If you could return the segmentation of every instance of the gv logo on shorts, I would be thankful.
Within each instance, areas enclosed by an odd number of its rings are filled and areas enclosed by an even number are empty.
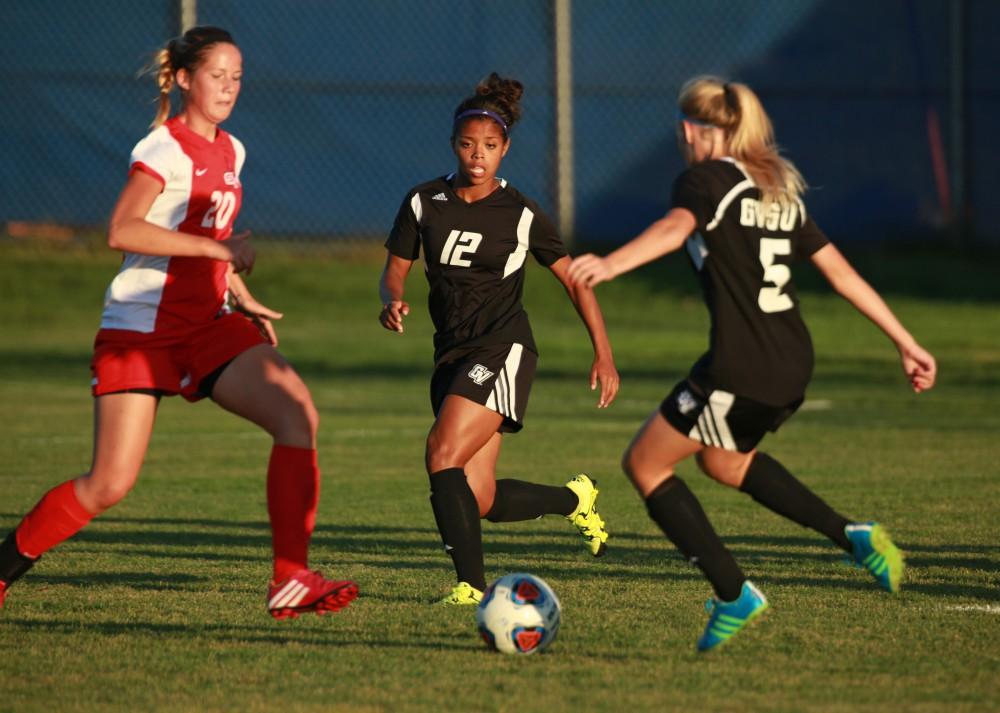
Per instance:
[[[698,403],[688,389],[678,393],[677,400],[677,405],[678,409],[682,414],[686,415],[698,407]]]
[[[495,373],[480,364],[476,364],[468,374],[468,375],[477,385],[481,385],[490,377]]]

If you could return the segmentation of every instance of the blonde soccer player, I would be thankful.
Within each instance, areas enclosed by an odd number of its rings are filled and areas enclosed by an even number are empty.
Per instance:
[[[694,495],[675,473],[675,465],[692,455],[707,476],[745,493],[774,512],[826,536],[871,572],[882,587],[895,593],[903,575],[904,559],[882,526],[873,522],[853,522],[832,508],[774,458],[756,447],[767,433],[778,429],[801,405],[813,370],[813,349],[791,278],[794,264],[809,260],[839,293],[886,334],[897,349],[905,375],[916,393],[932,388],[936,373],[935,359],[917,343],[873,289],[854,270],[807,213],[802,197],[805,183],[793,164],[778,154],[769,118],[755,93],[746,85],[703,76],[688,82],[679,93],[676,127],[678,145],[688,167],[675,181],[670,210],[631,241],[606,256],[584,255],[575,259],[568,272],[574,283],[593,287],[673,251],[685,248],[699,280],[711,318],[709,348],[638,431],[623,457],[623,467],[646,504],[650,516],[683,555],[703,571],[715,591],[710,619],[696,648],[708,651],[729,639],[769,606],[763,593],[749,581],[717,535]]]

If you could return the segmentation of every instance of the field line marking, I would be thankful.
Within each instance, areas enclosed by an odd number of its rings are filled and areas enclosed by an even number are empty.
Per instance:
[[[950,605],[943,608],[953,611],[979,611],[992,614],[1000,614],[1000,605]]]
[[[807,400],[801,405],[800,410],[803,411],[823,411],[832,410],[833,406],[833,402],[828,399],[810,399],[812,400]]]

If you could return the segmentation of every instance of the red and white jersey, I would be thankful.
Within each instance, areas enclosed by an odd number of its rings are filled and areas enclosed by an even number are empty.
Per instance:
[[[219,129],[213,142],[191,131],[178,117],[173,117],[140,141],[132,151],[129,172],[142,171],[159,180],[163,187],[146,216],[147,221],[167,229],[223,240],[231,235],[232,227],[241,205],[242,189],[239,177],[245,158],[245,150],[240,140]],[[200,257],[152,256],[126,251],[120,270],[106,292],[101,329],[114,329],[166,335],[213,319],[224,304],[227,288],[227,263]]]

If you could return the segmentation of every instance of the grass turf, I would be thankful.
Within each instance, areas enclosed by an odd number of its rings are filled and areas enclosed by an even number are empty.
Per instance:
[[[638,426],[704,347],[708,319],[681,257],[599,288],[623,380],[619,401],[600,412],[586,383],[590,357],[586,334],[554,279],[531,266],[526,300],[542,355],[524,432],[505,440],[500,473],[556,485],[584,470],[600,480],[600,506],[611,533],[607,557],[592,561],[571,527],[560,518],[502,525],[483,523],[488,574],[531,570],[552,584],[563,602],[563,626],[549,653],[522,659],[489,654],[477,639],[470,611],[430,607],[452,585],[452,570],[435,531],[422,464],[431,346],[423,277],[416,268],[409,280],[410,315],[405,336],[385,333],[376,322],[379,255],[362,250],[317,257],[264,249],[250,284],[261,301],[287,313],[279,328],[282,351],[301,371],[321,412],[320,460],[325,476],[312,562],[332,575],[358,580],[362,597],[337,616],[274,623],[262,610],[270,556],[262,474],[270,444],[261,432],[210,404],[165,399],[141,479],[127,499],[49,555],[13,589],[0,616],[0,710],[538,710],[858,710],[998,710],[1000,559],[997,549],[1000,371],[1000,311],[991,262],[920,253],[904,257],[862,252],[856,261],[941,365],[939,386],[919,398],[908,391],[889,342],[852,309],[803,273],[803,307],[817,346],[817,367],[807,406],[763,446],[849,517],[881,519],[910,558],[903,594],[888,596],[821,538],[698,476],[690,463],[680,470],[748,574],[768,594],[773,609],[719,651],[699,656],[693,646],[704,625],[707,584],[663,539],[618,469],[619,455]],[[46,489],[88,468],[90,451],[89,353],[104,290],[118,259],[109,251],[52,250],[0,243],[0,296],[5,312],[0,360],[0,531],[9,530]],[[944,262],[952,278],[935,283]]]

